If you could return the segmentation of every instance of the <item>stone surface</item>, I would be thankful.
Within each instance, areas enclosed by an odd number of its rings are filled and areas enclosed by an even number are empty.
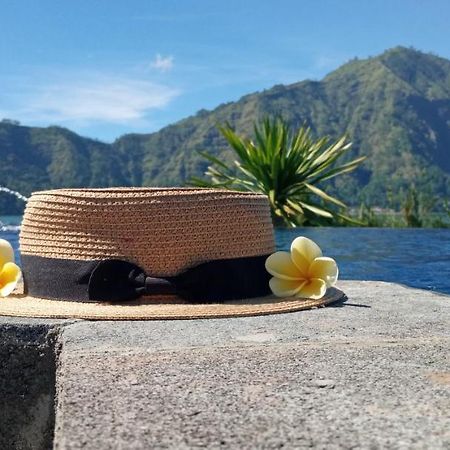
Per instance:
[[[215,448],[409,448],[450,448],[450,369],[448,361],[450,346],[450,297],[388,283],[355,281],[340,283],[350,299],[344,305],[286,314],[246,318],[181,321],[117,322],[49,321],[0,318],[0,332],[9,327],[48,327],[33,342],[48,342],[48,330],[56,333],[58,353],[54,447],[58,449]],[[26,337],[16,340],[26,347]],[[43,428],[38,425],[32,429],[37,432]],[[36,395],[27,402],[35,404]],[[46,380],[41,386],[52,384]]]
[[[386,283],[368,282],[341,283],[350,300],[343,306],[279,315],[246,318],[166,322],[77,322],[64,330],[61,364],[61,391],[57,412],[56,447],[62,449],[88,448],[95,441],[97,448],[282,448],[447,448],[450,444],[448,411],[450,407],[448,360],[450,304],[448,297]]]
[[[54,427],[54,409],[58,322],[54,321],[29,320],[0,317],[0,449],[47,449],[52,444]]]

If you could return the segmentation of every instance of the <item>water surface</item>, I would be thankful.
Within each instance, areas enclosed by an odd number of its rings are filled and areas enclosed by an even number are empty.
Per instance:
[[[340,268],[340,279],[378,280],[402,283],[414,287],[437,291],[450,294],[450,229],[400,229],[378,228],[325,228],[314,228],[277,229],[275,233],[278,250],[288,250],[291,242],[296,237],[302,235],[311,238],[320,245],[325,255],[335,258]],[[0,230],[0,238],[9,240],[13,245],[18,257],[18,227],[21,218],[13,216],[0,218],[4,226]]]
[[[287,250],[292,240],[299,235],[303,235],[312,239],[320,245],[325,255],[335,258],[340,268],[340,279],[379,280],[401,283],[414,287],[442,292],[450,294],[450,229],[411,229],[389,228],[325,228],[310,228],[280,229],[276,230],[276,240],[278,249]]]

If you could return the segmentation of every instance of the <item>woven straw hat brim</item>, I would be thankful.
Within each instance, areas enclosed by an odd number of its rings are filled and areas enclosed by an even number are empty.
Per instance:
[[[173,297],[157,298],[144,298],[137,301],[118,304],[53,300],[38,298],[16,294],[6,298],[0,299],[0,316],[8,316],[45,318],[66,318],[96,320],[160,320],[185,319],[223,318],[251,316],[284,313],[305,310],[325,306],[340,301],[345,301],[346,297],[342,291],[336,288],[330,288],[324,297],[319,300],[296,298],[278,298],[274,296],[269,296],[262,298],[249,299],[217,304],[193,304],[181,303]]]

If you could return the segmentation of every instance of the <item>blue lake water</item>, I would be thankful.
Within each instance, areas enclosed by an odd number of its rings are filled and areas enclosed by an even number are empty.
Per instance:
[[[340,268],[340,279],[378,280],[396,282],[419,288],[437,291],[450,294],[450,229],[400,229],[378,228],[298,228],[294,229],[276,229],[277,248],[281,250],[288,250],[291,242],[296,237],[302,235],[311,238],[320,245],[325,255],[335,258]],[[0,238],[9,240],[13,245],[18,255],[18,225],[21,217],[0,217],[0,221],[5,225],[0,231]]]

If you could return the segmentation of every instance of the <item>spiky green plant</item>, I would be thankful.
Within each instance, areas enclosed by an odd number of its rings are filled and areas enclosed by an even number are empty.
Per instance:
[[[366,157],[361,157],[342,164],[337,164],[338,159],[351,148],[351,144],[344,135],[332,143],[328,136],[313,140],[310,128],[303,126],[293,133],[286,122],[280,118],[273,119],[265,118],[260,125],[254,124],[255,141],[238,136],[229,124],[217,127],[235,152],[238,158],[231,167],[208,153],[200,152],[211,164],[205,173],[211,180],[192,178],[191,184],[203,187],[218,187],[264,193],[268,196],[275,225],[294,226],[298,225],[331,223],[335,220],[351,220],[342,213],[347,207],[342,201],[326,193],[322,186],[324,182],[342,174],[353,171]]]

